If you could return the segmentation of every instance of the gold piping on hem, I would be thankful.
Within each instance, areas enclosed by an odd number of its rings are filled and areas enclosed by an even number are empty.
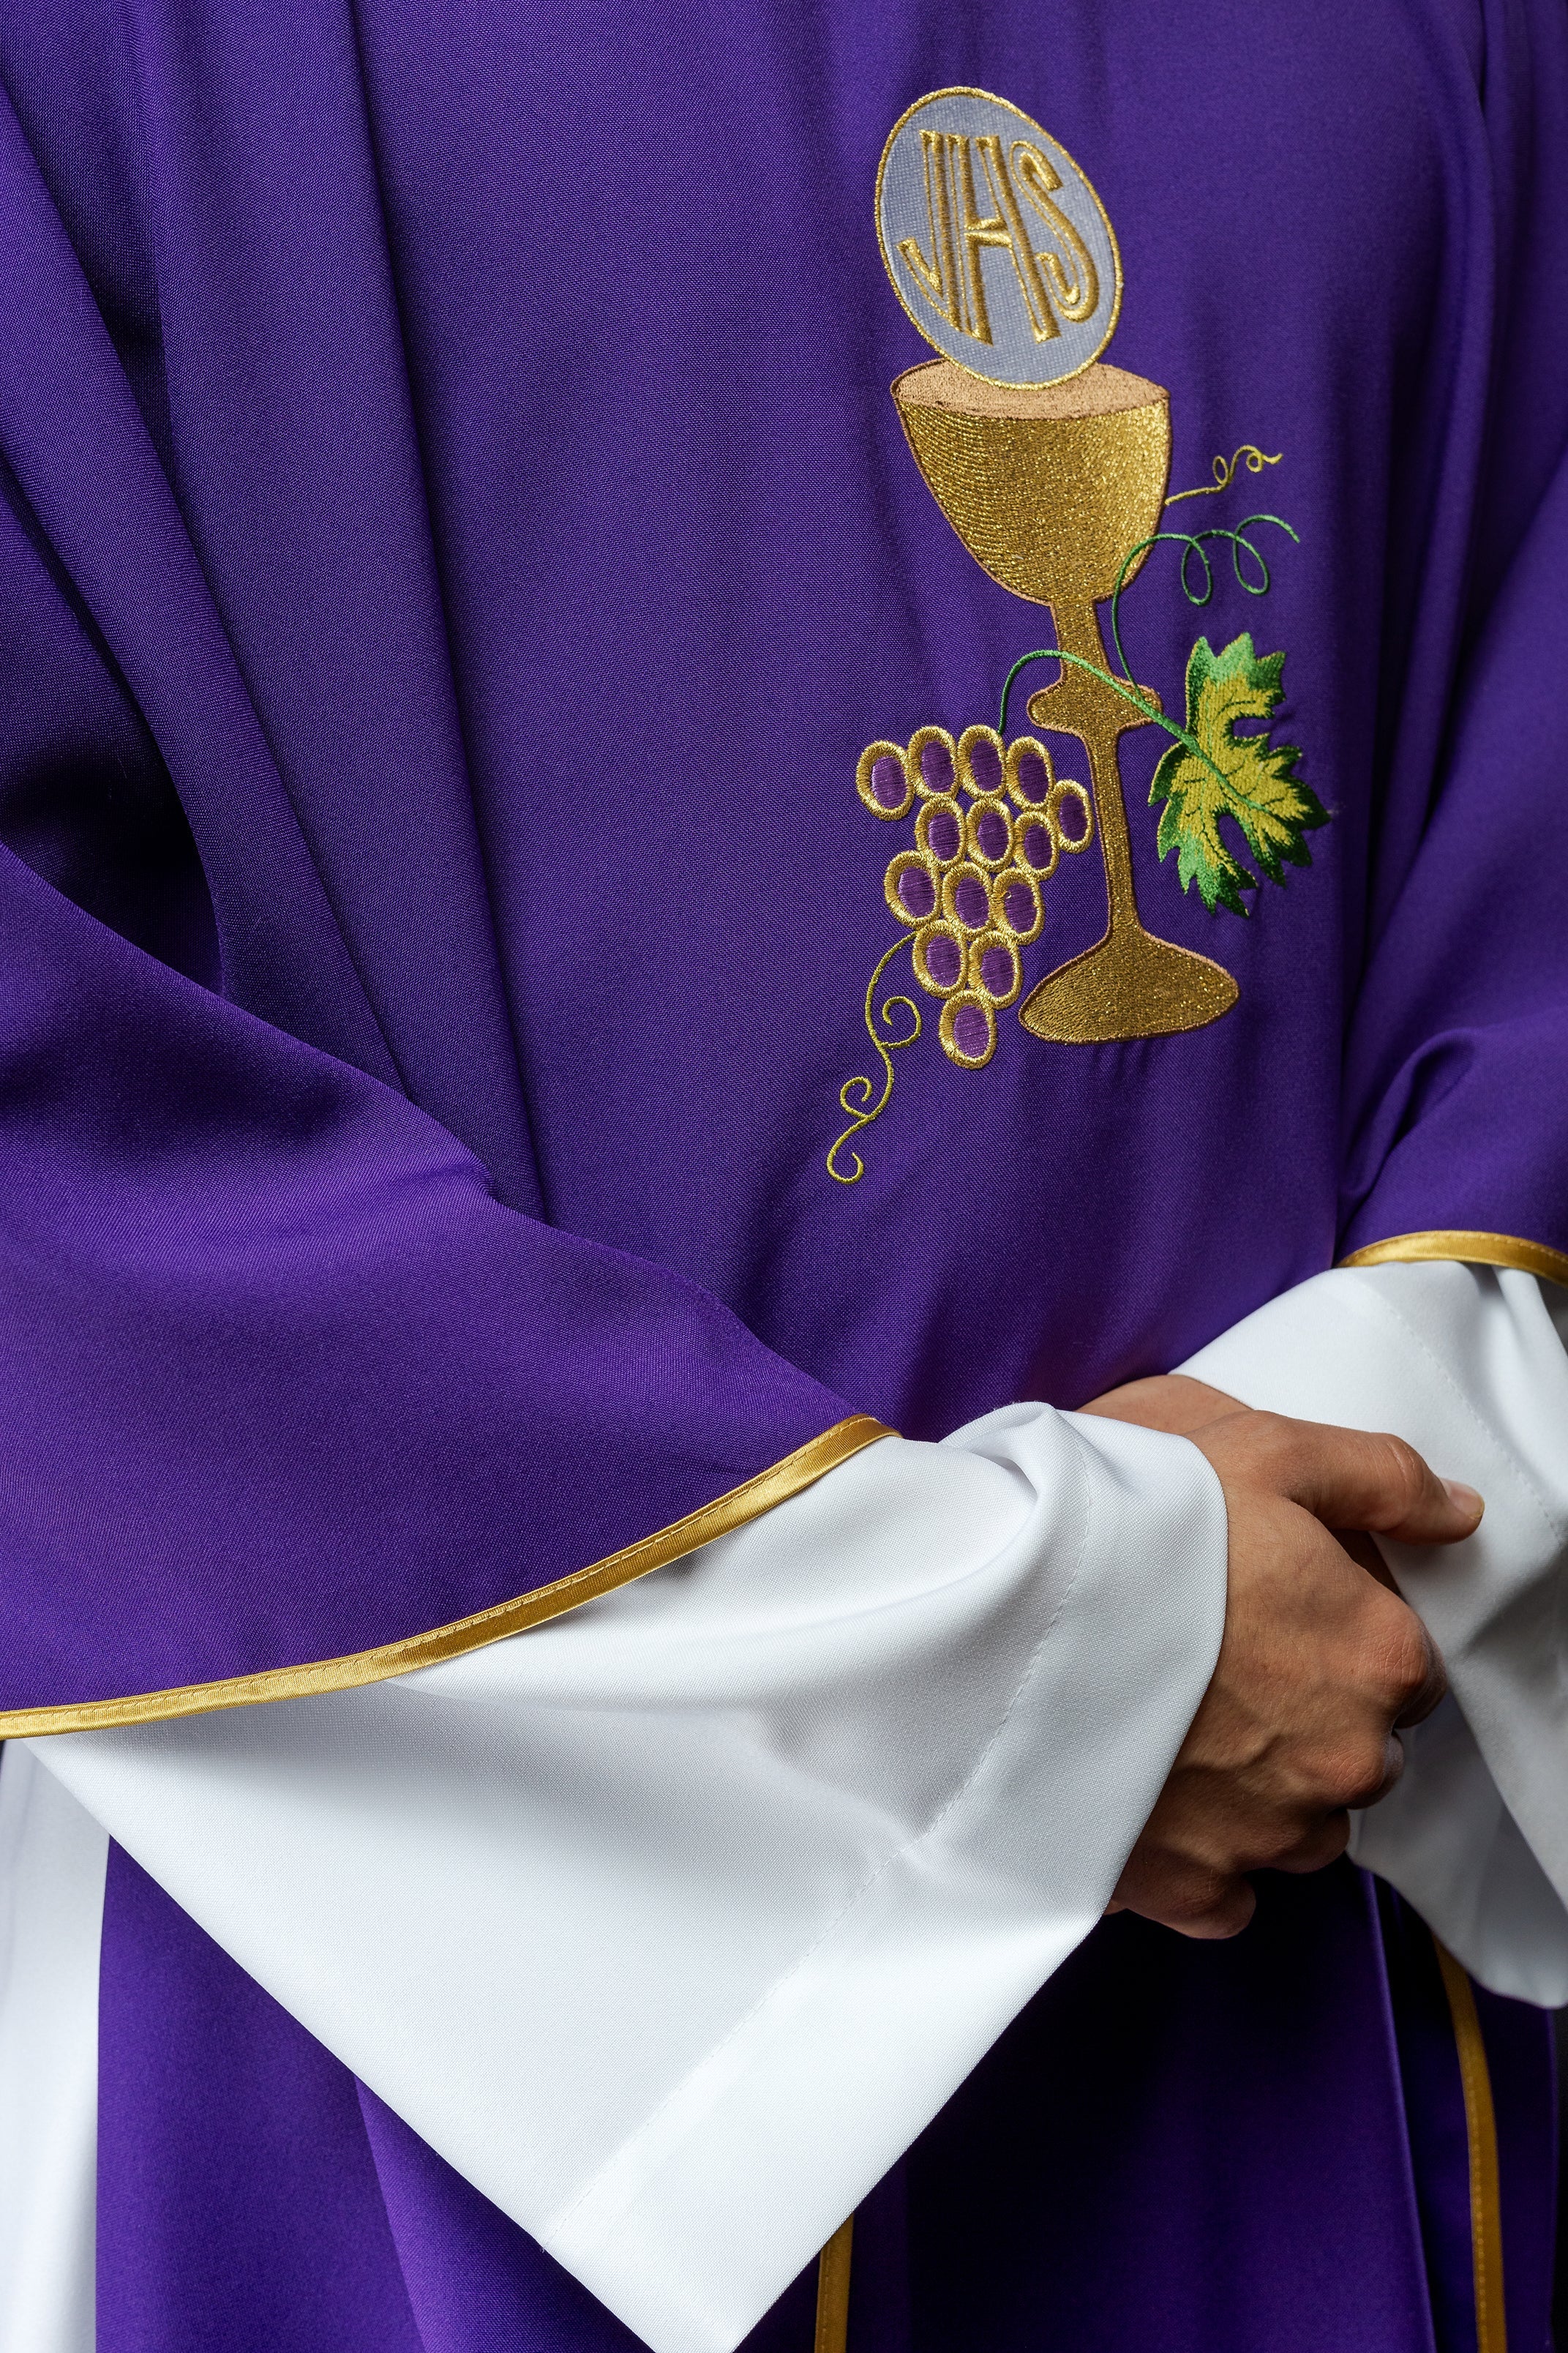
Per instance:
[[[1470,1978],[1436,1938],[1433,1940],[1452,2018],[1461,2078],[1468,2151],[1469,2187],[1477,2329],[1477,2353],[1507,2353],[1499,2159],[1495,2116],[1486,2051]]]
[[[832,1427],[752,1478],[659,1531],[607,1557],[532,1591],[443,1626],[347,1656],[161,1691],[80,1704],[0,1712],[0,1739],[34,1737],[177,1717],[356,1688],[444,1662],[544,1622],[684,1556],[793,1497],[868,1445],[895,1434],[869,1415],[856,1415]]]
[[[852,2213],[823,2247],[819,2255],[814,2353],[847,2353],[854,2217]]]
[[[1401,1235],[1370,1244],[1347,1255],[1340,1263],[1349,1269],[1391,1262],[1443,1261],[1490,1264],[1523,1271],[1562,1285],[1568,1285],[1568,1254],[1521,1238],[1465,1229],[1447,1229]]]

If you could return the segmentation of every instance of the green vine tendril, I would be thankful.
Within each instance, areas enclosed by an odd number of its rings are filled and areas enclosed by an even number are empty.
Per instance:
[[[1273,523],[1299,545],[1299,535],[1289,524],[1271,513],[1248,515],[1236,530],[1216,527],[1195,533],[1159,531],[1136,544],[1123,560],[1110,600],[1110,631],[1122,678],[1059,647],[1033,651],[1016,659],[1007,674],[1001,699],[998,733],[1005,736],[1011,691],[1016,678],[1026,666],[1039,659],[1054,659],[1094,675],[1140,711],[1146,721],[1158,725],[1215,775],[1228,799],[1241,806],[1257,806],[1238,791],[1190,731],[1154,708],[1134,682],[1122,644],[1120,628],[1120,603],[1131,572],[1147,552],[1160,543],[1177,543],[1184,549],[1177,578],[1187,602],[1201,608],[1210,601],[1215,586],[1214,565],[1205,543],[1217,539],[1230,542],[1234,575],[1239,586],[1250,596],[1267,595],[1272,575],[1262,552],[1246,534],[1258,523]],[[1202,586],[1195,589],[1188,580],[1188,565],[1195,554],[1203,569]],[[1247,578],[1243,568],[1244,556],[1253,559],[1259,576],[1256,581]]]
[[[1283,452],[1268,457],[1256,444],[1238,445],[1227,463],[1222,454],[1216,454],[1213,461],[1214,479],[1212,482],[1173,494],[1163,501],[1165,506],[1194,497],[1215,494],[1228,488],[1234,480],[1240,461],[1244,460],[1247,470],[1256,475],[1282,461]]]
[[[1018,674],[1030,663],[1043,659],[1051,659],[1078,668],[1102,681],[1137,707],[1146,718],[1163,725],[1182,740],[1187,740],[1184,733],[1150,708],[1145,697],[1131,683],[1124,684],[1100,666],[1058,646],[1029,652],[1016,659],[1007,674],[1002,694],[997,733],[1005,736],[1012,686]]]
[[[859,1154],[850,1153],[854,1173],[845,1173],[835,1166],[836,1156],[849,1139],[879,1118],[889,1100],[895,1077],[890,1054],[918,1040],[923,1029],[921,1011],[910,997],[890,994],[874,1012],[874,997],[877,985],[886,966],[900,949],[910,944],[912,934],[902,934],[880,957],[868,982],[863,1008],[866,1030],[882,1063],[886,1076],[879,1097],[872,1103],[874,1081],[859,1073],[845,1081],[839,1092],[840,1107],[850,1116],[850,1125],[837,1137],[826,1155],[826,1170],[836,1181],[847,1186],[858,1182],[866,1171]],[[900,1008],[909,1013],[912,1025],[902,1036],[892,1036],[894,1010]],[[889,1033],[885,1043],[875,1025],[879,1018]]]

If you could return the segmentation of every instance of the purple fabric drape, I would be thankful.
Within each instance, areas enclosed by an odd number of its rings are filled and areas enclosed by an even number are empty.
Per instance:
[[[1568,421],[1563,25],[1553,1],[1394,0],[1288,30],[1233,2],[1204,39],[1142,5],[1037,31],[1023,11],[837,15],[831,31],[751,7],[672,46],[654,20],[469,8],[48,0],[0,26],[0,404],[5,937],[0,1146],[11,1169],[0,1331],[17,1365],[4,1530],[18,1597],[0,1704],[39,1704],[195,1680],[366,1646],[522,1591],[672,1520],[858,1407],[919,1433],[1025,1392],[1067,1401],[1179,1355],[1349,1244],[1414,1227],[1478,1226],[1568,1247],[1568,1104],[1551,646],[1566,626],[1561,470]],[[1005,1033],[986,1071],[955,1071],[931,1036],[903,1057],[859,1187],[826,1177],[840,1084],[868,1056],[860,1003],[890,926],[879,883],[889,842],[850,788],[864,742],[991,715],[1005,669],[1046,623],[976,571],[911,467],[885,392],[910,333],[881,278],[867,196],[881,137],[914,90],[943,78],[1006,89],[1043,109],[1086,159],[1121,228],[1129,292],[1111,356],[1171,385],[1180,482],[1248,437],[1281,464],[1168,521],[1236,523],[1265,505],[1273,586],[1254,599],[1226,572],[1200,616],[1159,551],[1122,607],[1129,659],[1173,702],[1198,626],[1285,649],[1288,722],[1332,820],[1245,923],[1182,894],[1139,806],[1164,737],[1125,739],[1138,887],[1156,928],[1227,960],[1242,987],[1236,1011],[1192,1036],[1074,1050]],[[1098,860],[1065,860],[1028,976],[1091,941],[1104,918]]]
[[[368,1646],[531,1588],[662,1525],[858,1409],[925,1436],[1020,1395],[1068,1402],[1179,1357],[1343,1249],[1410,1229],[1484,1228],[1568,1250],[1568,902],[1555,708],[1568,603],[1568,29],[1559,0],[1216,0],[1200,12],[1140,0],[668,8],[509,0],[28,0],[0,15],[0,1532],[7,1586],[0,1705],[149,1689]],[[1085,1049],[1043,1045],[1006,1013],[984,1071],[912,1044],[852,1187],[826,1173],[845,1080],[878,1066],[862,1022],[867,979],[897,933],[881,889],[891,839],[853,791],[865,744],[992,718],[1007,669],[1050,628],[971,563],[913,469],[885,388],[922,351],[883,280],[870,218],[876,158],[896,116],[942,83],[1004,92],[1080,158],[1117,226],[1127,290],[1110,359],[1171,388],[1176,489],[1246,442],[1279,462],[1166,518],[1205,528],[1264,510],[1271,586],[1254,598],[1225,566],[1201,612],[1156,550],[1121,613],[1131,667],[1176,711],[1194,637],[1285,652],[1282,722],[1331,819],[1244,921],[1182,893],[1144,797],[1166,739],[1149,727],[1122,741],[1135,882],[1151,928],[1226,963],[1240,999],[1207,1030]],[[1336,1879],[1289,1892],[1278,1918],[1222,1957],[1101,1933],[973,2089],[973,2129],[910,2162],[911,2344],[955,2314],[926,2221],[982,2162],[1016,2055],[1053,2211],[1089,2218],[1070,2244],[1020,2208],[975,2259],[994,2283],[994,2346],[1279,2345],[1320,2306],[1325,2233],[1381,2353],[1450,2352],[1452,2297],[1427,2278],[1415,2145],[1378,1924]],[[105,1932],[111,2067],[103,2341],[117,2353],[288,2338],[344,2245],[344,2348],[489,2327],[452,2280],[497,2243],[552,2315],[559,2288],[376,2119],[116,1865]],[[201,2191],[181,2138],[193,2104],[254,2175],[212,2226],[298,2258],[306,2284],[234,2319],[179,2211]],[[1099,936],[1106,894],[1098,855],[1063,859],[1026,984]],[[1094,2084],[1049,2105],[1080,2023],[1123,2122],[1079,2163]],[[315,2130],[341,2140],[344,2207],[310,2218]],[[1163,2038],[1118,2076],[1123,1994]],[[385,2264],[420,2245],[426,2283],[396,2306]],[[1528,2087],[1541,2054],[1501,2037],[1499,2078]],[[897,2273],[890,2190],[867,2262]],[[1287,2182],[1318,2219],[1293,2234],[1279,2221]],[[1101,2307],[1086,2284],[1093,2249],[1121,2283]]]

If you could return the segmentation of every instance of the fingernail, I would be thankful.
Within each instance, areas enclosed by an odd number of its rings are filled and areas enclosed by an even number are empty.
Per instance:
[[[1445,1479],[1442,1482],[1450,1499],[1458,1509],[1479,1522],[1485,1510],[1484,1499],[1478,1491],[1464,1482]]]

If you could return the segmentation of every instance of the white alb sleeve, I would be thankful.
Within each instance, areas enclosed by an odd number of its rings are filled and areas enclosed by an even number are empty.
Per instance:
[[[1555,2008],[1568,2003],[1568,1297],[1527,1273],[1444,1261],[1331,1271],[1280,1296],[1179,1367],[1256,1408],[1403,1436],[1443,1475],[1463,1479],[1482,1492],[1488,1508],[1477,1535],[1458,1546],[1428,1549],[1382,1543],[1401,1590],[1433,1634],[1447,1665],[1452,1693],[1426,1724],[1404,1735],[1407,1767],[1392,1795],[1356,1820],[1352,1853],[1403,1893],[1469,1971],[1491,1989]]]
[[[96,2338],[95,2299],[99,1947],[108,1840],[103,1831],[21,1746],[12,1742],[0,1750],[0,2353],[93,2353]]]
[[[882,1440],[738,1534],[563,1619],[452,1663],[362,1692],[35,1743],[32,1753],[225,1948],[454,2166],[544,2245],[658,2353],[728,2353],[949,2096],[1003,2028],[1099,1919],[1210,1677],[1225,1618],[1226,1515],[1217,1479],[1186,1441],[1027,1405],[997,1412],[939,1446]]]

